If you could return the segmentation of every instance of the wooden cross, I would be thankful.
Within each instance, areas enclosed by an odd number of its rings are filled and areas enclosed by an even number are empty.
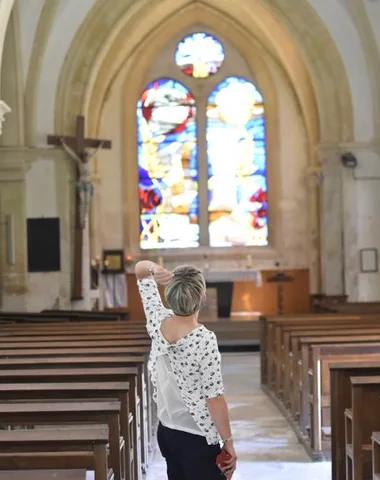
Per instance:
[[[85,138],[85,120],[83,116],[77,116],[76,125],[76,136],[70,136],[48,135],[47,140],[48,145],[52,145],[62,147],[76,160],[77,166],[77,180],[82,182],[84,187],[92,187],[90,176],[90,168],[88,163],[91,157],[87,149],[112,149],[112,141],[106,140]],[[75,234],[74,261],[74,271],[72,300],[78,300],[83,298],[83,294],[82,275],[83,267],[82,263],[83,259],[83,219],[81,218],[79,193],[77,188],[76,195]],[[88,180],[83,182],[82,176],[88,174]]]

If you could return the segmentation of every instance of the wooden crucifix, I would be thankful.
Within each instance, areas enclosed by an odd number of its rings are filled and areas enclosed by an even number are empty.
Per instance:
[[[97,153],[99,149],[111,149],[112,145],[111,141],[107,140],[85,138],[85,120],[83,116],[77,116],[76,125],[76,136],[70,136],[48,135],[47,140],[48,145],[63,147],[70,157],[75,160],[77,167],[76,198],[75,229],[74,271],[72,300],[78,300],[83,298],[82,272],[83,270],[83,230],[85,227],[88,210],[92,196],[94,192],[94,187],[92,183],[90,160]],[[89,149],[95,149],[95,152],[90,152]]]

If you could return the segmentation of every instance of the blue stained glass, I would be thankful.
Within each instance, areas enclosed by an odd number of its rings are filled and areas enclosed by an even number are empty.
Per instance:
[[[176,63],[184,74],[196,78],[206,78],[217,73],[220,69],[223,63],[225,57],[223,45],[213,36],[205,33],[195,33],[184,38],[178,45],[175,56]]]
[[[140,205],[140,248],[146,249],[199,247],[199,216],[197,156],[196,107],[194,99],[189,90],[180,83],[170,79],[159,79],[148,86],[141,96],[137,106],[138,138],[139,191]]]
[[[207,110],[207,144],[208,166],[209,230],[210,246],[216,247],[240,245],[245,246],[263,246],[268,245],[267,170],[265,140],[266,135],[263,97],[252,83],[241,77],[229,77],[217,86],[209,96]]]

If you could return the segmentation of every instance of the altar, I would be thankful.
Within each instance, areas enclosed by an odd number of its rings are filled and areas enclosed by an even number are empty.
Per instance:
[[[255,282],[256,286],[260,288],[263,284],[260,270],[256,270],[246,269],[248,270],[223,271],[205,270],[203,273],[206,283],[206,288],[215,288],[217,292],[217,309],[219,318],[230,318],[233,296],[233,287],[235,282]]]
[[[271,282],[272,277],[279,273],[278,269],[260,271],[251,269],[231,270],[218,270],[204,269],[204,274],[206,282],[208,288],[213,289],[217,292],[217,317],[222,319],[235,318],[247,314],[257,313],[265,315],[278,315],[278,291],[277,284]],[[283,285],[283,314],[302,314],[310,312],[310,300],[309,271],[305,269],[286,269],[285,273],[294,280]],[[137,287],[136,276],[131,272],[127,272],[127,293],[129,317],[131,321],[144,321],[145,316]],[[160,287],[160,293],[164,294],[164,288]]]

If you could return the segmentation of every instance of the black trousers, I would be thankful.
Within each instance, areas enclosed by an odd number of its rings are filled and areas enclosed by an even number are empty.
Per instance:
[[[157,437],[160,450],[167,463],[167,470],[168,480],[222,480],[226,478],[216,464],[216,458],[221,450],[219,444],[215,445],[208,445],[205,437],[184,432],[168,428],[159,423]]]

